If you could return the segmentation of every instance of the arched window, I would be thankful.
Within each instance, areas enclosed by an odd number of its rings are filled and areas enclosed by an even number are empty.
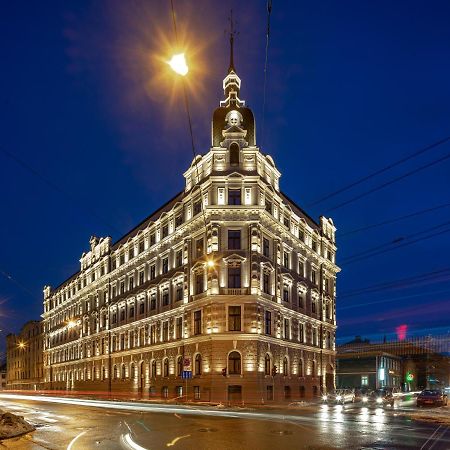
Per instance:
[[[183,358],[182,356],[178,356],[177,361],[177,376],[182,376],[183,368]]]
[[[283,374],[284,376],[288,376],[289,375],[288,370],[289,372],[288,365],[288,358],[285,356],[283,360]]]
[[[303,361],[302,359],[299,360],[298,369],[298,373],[299,377],[303,377],[304,376],[304,372]]]
[[[265,359],[265,375],[271,375],[271,358],[269,354],[266,354]]]
[[[151,377],[154,378],[155,378],[157,373],[157,369],[156,360],[153,360],[151,363]]]
[[[239,352],[235,351],[234,351],[229,354],[228,359],[228,373],[231,374],[241,374],[241,356]]]
[[[195,375],[201,375],[202,371],[202,358],[200,354],[197,354],[195,357]]]
[[[169,362],[168,358],[165,358],[163,364],[163,375],[164,377],[168,377],[169,375]]]
[[[233,166],[238,166],[239,164],[239,145],[236,143],[232,143],[229,150],[230,158],[230,165]]]
[[[125,379],[126,377],[126,367],[124,363],[122,366],[122,379]]]

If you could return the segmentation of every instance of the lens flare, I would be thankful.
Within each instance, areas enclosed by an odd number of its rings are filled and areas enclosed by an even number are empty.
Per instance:
[[[188,67],[186,62],[185,55],[184,53],[178,53],[180,54],[175,54],[168,63],[174,72],[178,73],[180,75],[185,76],[188,72]]]

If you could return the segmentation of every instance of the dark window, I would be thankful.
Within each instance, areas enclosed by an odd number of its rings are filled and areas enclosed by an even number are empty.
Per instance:
[[[313,240],[312,243],[312,249],[313,251],[317,251],[317,241]]]
[[[231,331],[241,331],[241,306],[229,306],[228,311],[228,330]]]
[[[120,256],[120,265],[121,265],[125,263],[125,257],[124,253],[121,253]]]
[[[128,255],[128,259],[131,260],[134,256],[134,247],[130,247]]]
[[[241,356],[239,352],[235,351],[234,351],[229,354],[228,359],[228,373],[231,374],[241,374]]]
[[[315,285],[316,283],[316,272],[317,271],[313,270],[311,272],[311,280]]]
[[[241,190],[239,189],[229,189],[228,192],[228,204],[231,205],[241,205]]]
[[[145,309],[145,306],[143,302],[141,302],[139,306],[139,314],[143,314]]]
[[[313,299],[311,305],[311,307],[312,313],[316,313],[316,300]]]
[[[167,288],[163,290],[162,297],[162,302],[163,306],[167,306],[169,303],[169,291]]]
[[[233,250],[231,249],[236,250],[241,249],[241,231],[239,230],[228,230],[228,249]]]
[[[179,283],[176,287],[176,301],[179,301],[183,300],[183,296],[184,292],[182,283]]]
[[[138,248],[139,253],[142,253],[143,252],[145,247],[144,246],[144,240],[142,239],[139,241]]]
[[[241,288],[241,270],[240,266],[238,267],[229,267],[228,270],[228,288]]]
[[[163,375],[164,377],[168,377],[169,375],[169,362],[168,358],[165,358],[163,364]],[[163,387],[163,391],[165,390],[167,392],[163,392],[163,395],[165,397],[169,396],[168,395],[168,389],[167,387]]]
[[[150,340],[151,344],[155,344],[157,340],[156,331],[156,325],[151,325],[150,332]],[[156,374],[156,371],[153,373]],[[156,363],[155,361],[155,365],[156,367]]]
[[[284,319],[284,338],[286,339],[290,339],[290,326],[289,319]]]
[[[301,229],[299,229],[299,238],[303,243],[305,239],[305,235],[303,230]]]
[[[123,308],[120,312],[120,320],[123,321],[125,320],[125,311]]]
[[[135,310],[134,306],[132,306],[130,307],[129,316],[131,318],[133,318],[135,314]]]
[[[181,339],[182,337],[182,317],[178,317],[177,319],[176,317],[176,337],[177,339]]]
[[[150,268],[150,280],[152,280],[156,278],[156,266],[154,265],[153,264]]]
[[[270,257],[270,244],[268,239],[267,238],[263,238],[263,255],[267,257]]]
[[[265,334],[270,335],[271,333],[271,313],[270,311],[266,311],[265,314]]]
[[[177,228],[182,225],[183,219],[183,217],[181,213],[180,215],[176,216],[175,221],[175,228]]]
[[[267,294],[270,294],[270,275],[267,273],[263,273],[263,292]]]
[[[153,234],[150,234],[150,246],[151,246],[155,245],[156,241],[156,237],[155,233],[151,233]]]
[[[265,206],[265,210],[271,214],[272,214],[272,202],[270,202],[270,201],[266,199]]]
[[[132,290],[134,287],[134,278],[130,278],[129,281],[129,290]]]
[[[176,253],[176,267],[179,267],[183,265],[183,254],[182,250],[178,250]]]
[[[178,356],[177,361],[177,376],[181,376],[183,371],[183,358],[182,356]]]
[[[115,324],[117,323],[117,313],[113,313],[112,318],[112,323]]]
[[[202,359],[200,354],[197,354],[195,357],[195,375],[201,375],[202,371]]]
[[[283,253],[283,264],[285,268],[289,269],[289,253],[285,251]]]
[[[169,339],[169,323],[170,322],[166,321],[162,323],[164,324],[163,325],[162,336],[163,342],[167,342]]]
[[[290,223],[289,218],[285,216],[284,218],[284,222],[283,222],[286,227],[289,228],[290,228]]]
[[[204,243],[203,238],[196,240],[196,258],[203,256],[204,252]]]
[[[299,340],[302,344],[304,341],[304,325],[303,323],[299,323]]]
[[[168,236],[168,224],[167,224],[162,227],[162,238],[164,238]]]
[[[231,145],[229,150],[230,160],[230,165],[233,166],[238,166],[239,164],[239,153],[240,149],[238,144],[234,143],[232,144]]]
[[[194,216],[198,215],[201,211],[202,209],[202,205],[201,200],[198,200],[198,201],[194,203],[193,210],[193,214]]]
[[[112,298],[116,297],[116,286],[113,286],[112,289]]]
[[[283,287],[283,299],[285,302],[289,302],[289,286],[285,285]]]
[[[200,386],[194,386],[194,399],[196,400],[200,400],[201,396],[200,391],[201,393],[200,388]]]
[[[139,285],[145,284],[144,283],[144,279],[145,275],[144,271],[140,271],[139,274]]]
[[[120,294],[123,294],[125,291],[125,282],[123,281],[121,281],[120,286]]]
[[[167,257],[162,259],[162,273],[164,274],[168,273],[169,269],[169,262]]]
[[[299,292],[298,295],[298,305],[300,308],[304,308],[304,298],[303,294]]]
[[[204,277],[203,273],[200,273],[195,275],[195,294],[199,294],[203,292],[204,292]]]
[[[291,387],[289,386],[284,386],[284,398],[287,400],[291,399]]]
[[[156,308],[156,294],[152,294],[151,297],[150,304],[150,308],[151,310],[155,310]]]
[[[194,312],[194,335],[198,335],[201,334],[202,330],[201,329],[201,310],[199,310]]]
[[[266,354],[265,359],[265,375],[271,375],[271,359],[269,354]]]
[[[302,275],[300,276],[304,277],[304,262],[300,261],[299,262],[298,267],[298,271],[299,275]]]

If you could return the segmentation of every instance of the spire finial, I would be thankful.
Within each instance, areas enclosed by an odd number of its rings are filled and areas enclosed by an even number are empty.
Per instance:
[[[232,10],[230,10],[230,15],[229,19],[230,25],[230,62],[228,72],[229,74],[231,71],[235,71],[234,62],[234,36],[237,34],[234,27],[233,14]]]

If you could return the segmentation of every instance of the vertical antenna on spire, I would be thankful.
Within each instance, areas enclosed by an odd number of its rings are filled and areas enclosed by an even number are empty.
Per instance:
[[[228,72],[229,74],[231,71],[235,71],[234,62],[234,37],[236,33],[234,26],[233,15],[232,10],[230,10],[230,16],[228,20],[229,20],[230,24],[230,62]]]

